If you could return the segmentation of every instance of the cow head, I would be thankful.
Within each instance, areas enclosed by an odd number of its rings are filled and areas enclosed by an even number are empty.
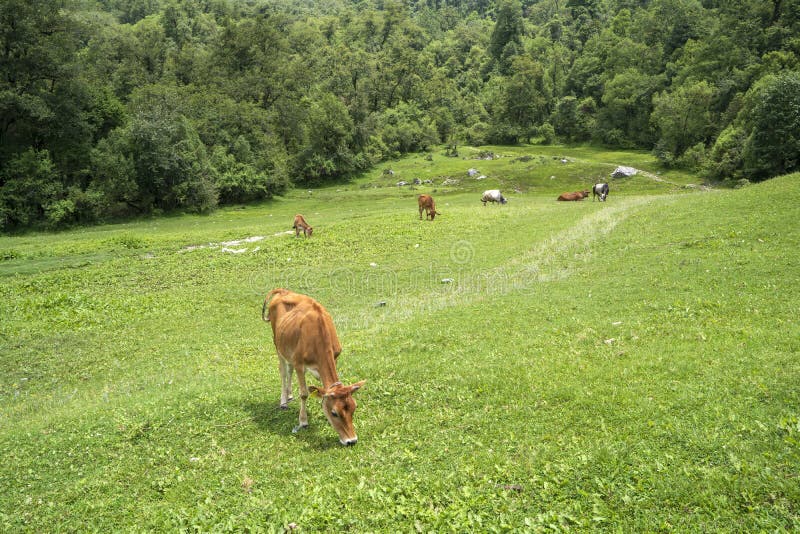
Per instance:
[[[327,388],[311,386],[308,388],[314,396],[321,396],[323,409],[331,425],[339,435],[339,440],[342,445],[355,445],[357,438],[353,423],[353,417],[357,404],[352,395],[356,391],[367,381],[363,380],[354,384],[346,386],[338,382]]]
[[[309,226],[308,226],[306,230],[308,238],[309,237],[311,237],[313,232],[313,227]]]

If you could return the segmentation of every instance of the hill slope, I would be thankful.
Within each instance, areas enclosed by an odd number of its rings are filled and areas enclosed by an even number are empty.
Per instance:
[[[470,187],[437,192],[437,205],[445,214],[434,222],[418,221],[413,191],[352,187],[297,193],[289,200],[203,217],[181,217],[73,232],[2,240],[19,272],[1,280],[0,451],[7,460],[0,469],[0,525],[12,530],[174,528],[281,530],[292,523],[304,530],[496,530],[559,527],[635,530],[788,529],[798,526],[799,417],[798,228],[799,189],[795,175],[736,191],[646,195],[632,189],[603,203],[559,203],[535,184],[504,206],[481,206]],[[282,285],[316,296],[334,315],[344,349],[339,365],[344,381],[367,380],[355,418],[360,440],[356,449],[341,449],[316,405],[310,409],[311,429],[293,436],[297,408],[277,411],[279,384],[271,338],[259,315],[264,292]],[[308,241],[285,234],[292,214],[304,212],[317,230]],[[245,237],[264,238],[226,246],[222,242]]]

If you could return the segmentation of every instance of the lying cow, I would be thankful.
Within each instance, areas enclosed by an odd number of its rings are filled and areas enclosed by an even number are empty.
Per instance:
[[[434,199],[429,195],[423,194],[418,196],[418,201],[420,220],[422,219],[422,214],[424,210],[426,213],[426,221],[430,216],[430,220],[433,221],[436,215],[441,213],[435,210],[435,204]]]
[[[335,363],[341,351],[341,346],[331,317],[321,304],[308,296],[277,288],[267,293],[262,309],[262,319],[271,323],[274,343],[277,349],[281,379],[281,393],[280,408],[285,409],[292,398],[292,372],[296,371],[301,400],[298,426],[294,428],[293,433],[308,426],[306,403],[310,393],[322,397],[322,407],[331,425],[338,434],[340,443],[344,445],[353,445],[358,441],[352,418],[357,405],[351,394],[363,386],[365,380],[345,387],[339,379]],[[322,387],[306,386],[305,371],[310,372],[322,382]]]
[[[483,194],[481,200],[485,207],[487,202],[506,204],[508,200],[501,194],[500,190],[494,189],[496,190],[486,190]]]
[[[293,227],[296,233],[296,237],[299,237],[299,233],[302,231],[305,237],[310,237],[313,232],[313,227],[309,226],[302,214],[296,214],[294,220]]]
[[[556,199],[559,201],[579,201],[584,199],[588,197],[590,191],[578,191],[574,192],[563,193]]]
[[[609,191],[609,187],[608,183],[598,183],[593,186],[592,192],[593,194],[593,202],[596,197],[600,197],[600,201],[605,201],[608,195]]]

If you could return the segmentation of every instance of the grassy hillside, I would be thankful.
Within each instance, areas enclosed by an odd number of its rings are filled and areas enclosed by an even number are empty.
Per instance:
[[[50,234],[0,238],[0,453],[0,524],[4,530],[221,530],[384,531],[588,529],[655,530],[780,530],[800,527],[798,468],[800,464],[800,335],[797,288],[800,278],[800,189],[797,174],[735,191],[700,191],[688,176],[643,174],[612,182],[609,202],[558,203],[556,194],[588,185],[621,163],[653,171],[649,155],[579,149],[487,148],[503,157],[486,162],[463,150],[461,158],[408,158],[340,186],[293,193],[269,204],[224,210],[207,217],[180,216]],[[279,376],[269,328],[259,317],[263,294],[277,285],[308,293],[322,302],[334,316],[344,348],[338,365],[343,381],[368,380],[357,396],[358,447],[342,449],[316,403],[310,406],[310,429],[293,435],[298,405],[279,411]],[[433,222],[418,220],[415,195],[432,191],[443,214]],[[304,213],[316,231],[310,240],[285,234],[295,212]],[[506,206],[481,206],[479,193],[500,186],[511,199]],[[417,177],[435,182],[412,189],[394,184]],[[478,168],[485,180],[468,179],[467,168]]]

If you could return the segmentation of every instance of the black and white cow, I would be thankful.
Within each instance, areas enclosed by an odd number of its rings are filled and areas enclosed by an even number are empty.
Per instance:
[[[505,197],[501,194],[500,190],[494,189],[496,190],[486,190],[483,194],[481,200],[485,206],[487,202],[496,202],[504,205],[507,201]]]
[[[608,183],[598,183],[593,186],[593,201],[596,199],[594,198],[600,196],[600,201],[605,201],[607,197],[609,192],[609,188]]]

